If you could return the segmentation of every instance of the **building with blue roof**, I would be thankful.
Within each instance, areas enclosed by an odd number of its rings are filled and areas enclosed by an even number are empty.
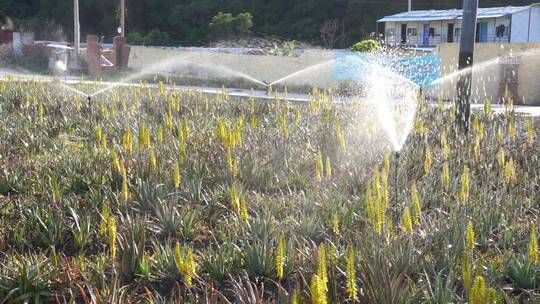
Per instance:
[[[456,43],[460,41],[463,10],[453,9],[451,10],[435,10],[413,11],[406,12],[384,17],[377,22],[385,24],[384,37],[386,43],[392,45],[402,45],[414,47],[435,47],[442,43]],[[476,42],[481,43],[515,43],[540,42],[540,5],[532,5],[532,6],[479,8],[477,15],[478,20],[477,25]]]

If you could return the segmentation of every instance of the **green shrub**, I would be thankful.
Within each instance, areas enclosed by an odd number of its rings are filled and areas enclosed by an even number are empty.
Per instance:
[[[173,40],[167,32],[163,32],[157,29],[155,29],[146,34],[147,35],[137,32],[130,33],[126,36],[128,37],[128,42],[133,45],[139,45],[162,46],[167,46],[173,44]]]
[[[381,46],[380,42],[374,39],[368,39],[357,43],[352,46],[351,50],[355,52],[373,52],[378,50],[382,47]]]
[[[236,16],[234,16],[230,13],[219,12],[218,14],[213,17],[209,25],[211,31],[211,35],[215,38],[229,38],[235,35],[241,36],[245,36],[249,34],[253,25],[252,19],[252,15],[248,12],[242,13]]]

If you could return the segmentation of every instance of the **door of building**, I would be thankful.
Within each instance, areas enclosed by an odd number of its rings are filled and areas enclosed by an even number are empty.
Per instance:
[[[487,22],[484,22],[480,23],[480,42],[488,42],[488,24]]]
[[[424,24],[423,29],[423,46],[429,46],[430,42],[430,24]]]
[[[402,24],[401,27],[401,44],[406,44],[407,42],[407,26],[406,24]]]
[[[455,24],[451,23],[449,24],[448,25],[447,38],[447,42],[449,43],[453,43],[454,41],[454,25]]]

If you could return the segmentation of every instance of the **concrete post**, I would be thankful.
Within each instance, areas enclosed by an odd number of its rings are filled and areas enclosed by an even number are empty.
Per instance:
[[[79,10],[79,0],[74,0],[74,39],[75,59],[75,63],[77,66],[79,62],[80,48],[80,31]]]
[[[471,89],[473,76],[472,71],[474,55],[474,51],[476,32],[476,20],[477,16],[478,0],[464,0],[463,7],[463,20],[462,25],[459,56],[459,70],[464,72],[459,74],[457,85],[457,119],[466,134],[469,128],[470,106]]]

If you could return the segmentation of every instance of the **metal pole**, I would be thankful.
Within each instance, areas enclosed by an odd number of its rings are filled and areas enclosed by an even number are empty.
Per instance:
[[[408,0],[408,10],[409,12],[412,11],[412,0]]]
[[[124,37],[125,35],[125,0],[121,0],[121,36]]]
[[[80,32],[79,11],[79,0],[74,0],[74,41],[75,57],[75,61],[77,65],[79,63],[80,45]]]
[[[470,103],[472,80],[472,70],[474,54],[474,50],[476,35],[476,23],[478,4],[478,0],[464,0],[463,5],[462,31],[461,35],[459,55],[459,70],[464,72],[459,74],[457,85],[457,113],[456,117],[466,134],[469,128],[470,107]]]

